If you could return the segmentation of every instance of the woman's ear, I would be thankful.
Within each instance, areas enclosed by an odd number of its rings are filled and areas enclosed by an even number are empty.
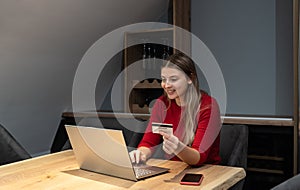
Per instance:
[[[192,74],[191,72],[190,77],[188,77],[188,84],[192,84],[192,78],[194,81],[195,76],[193,72]]]

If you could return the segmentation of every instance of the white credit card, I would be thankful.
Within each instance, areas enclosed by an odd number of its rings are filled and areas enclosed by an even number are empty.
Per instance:
[[[173,125],[171,124],[164,123],[160,123],[152,122],[152,133],[159,133],[161,131],[166,132],[168,134],[173,134]]]

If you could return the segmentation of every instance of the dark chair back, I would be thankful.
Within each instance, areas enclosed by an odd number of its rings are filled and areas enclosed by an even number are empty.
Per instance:
[[[220,134],[220,147],[221,165],[240,167],[243,167],[246,171],[247,165],[248,143],[248,126],[246,125],[230,125],[224,124],[222,127]],[[242,180],[232,188],[230,189],[243,189],[243,185],[245,180]]]
[[[9,132],[1,125],[0,126],[0,165],[2,165],[26,159],[31,158],[30,154],[23,148]]]
[[[276,186],[271,189],[272,190],[299,190],[300,188],[300,174],[298,174],[294,176],[283,182]]]
[[[129,151],[135,149],[142,138],[145,130],[146,130],[146,126],[147,122],[141,122],[137,124],[137,121],[134,120],[129,118],[116,118],[112,117],[102,118],[87,117],[80,120],[77,125],[93,127],[111,129],[122,130],[123,132],[124,138],[127,145]],[[70,144],[69,139],[64,146],[63,145],[62,150],[68,149],[72,148]],[[101,124],[99,121],[100,118]]]

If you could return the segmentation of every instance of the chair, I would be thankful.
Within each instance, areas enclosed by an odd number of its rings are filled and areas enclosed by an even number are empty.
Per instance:
[[[129,151],[135,149],[138,145],[143,136],[143,132],[145,131],[146,127],[146,123],[142,123],[138,125],[137,125],[133,119],[122,118],[118,118],[112,117],[103,118],[85,117],[87,118],[82,118],[78,123],[77,125],[93,127],[100,128],[113,129],[122,130],[123,132],[124,138],[127,145]],[[65,144],[62,146],[61,150],[64,150],[72,148],[70,143],[68,139],[67,139]],[[100,119],[101,123],[99,121]],[[119,122],[121,121],[122,123]]]
[[[55,137],[51,146],[50,152],[53,153],[68,149],[72,148],[71,147],[68,137],[65,127],[66,124],[76,124],[75,120],[74,118],[70,119],[63,118],[60,122],[56,133]]]
[[[287,180],[272,188],[271,190],[299,190],[300,188],[300,174],[298,174],[296,175],[291,178],[290,178]]]
[[[247,164],[248,142],[248,126],[244,125],[230,125],[224,124],[221,129],[220,136],[220,147],[221,165],[240,167],[247,168]],[[244,179],[231,188],[232,189],[243,189],[245,179]]]
[[[0,126],[0,148],[1,152],[0,157],[0,165],[2,165],[26,159],[31,158],[30,154],[23,148],[9,132],[1,125]]]

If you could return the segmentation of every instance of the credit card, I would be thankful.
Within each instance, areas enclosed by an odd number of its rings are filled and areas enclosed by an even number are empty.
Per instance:
[[[152,133],[160,133],[158,132],[163,131],[167,133],[168,134],[173,134],[173,125],[171,124],[164,123],[160,123],[152,122]]]

